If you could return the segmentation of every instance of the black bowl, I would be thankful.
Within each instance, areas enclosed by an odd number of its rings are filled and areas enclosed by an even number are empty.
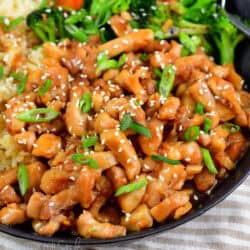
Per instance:
[[[14,236],[18,238],[30,240],[42,243],[47,243],[57,245],[92,246],[108,245],[119,244],[135,240],[149,236],[174,228],[199,216],[226,198],[231,193],[246,179],[250,172],[250,147],[243,157],[238,163],[236,168],[232,171],[228,177],[216,185],[210,195],[199,195],[199,202],[194,202],[194,209],[187,215],[176,221],[168,221],[163,224],[156,224],[151,228],[144,231],[113,239],[102,240],[100,239],[84,239],[69,233],[59,233],[52,237],[44,237],[34,233],[30,225],[31,224],[22,225],[13,227],[9,227],[4,225],[0,225],[0,232],[2,232]],[[250,41],[246,40],[238,46],[236,53],[236,59],[235,63],[237,71],[245,77],[246,81],[246,88],[250,91],[250,64],[249,60],[250,56]]]

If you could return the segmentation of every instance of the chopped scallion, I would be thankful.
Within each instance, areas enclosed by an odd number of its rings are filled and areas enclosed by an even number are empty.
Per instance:
[[[184,134],[184,140],[188,142],[194,141],[198,139],[200,132],[200,128],[197,126],[192,126],[188,128],[187,128]]]
[[[92,107],[92,97],[90,93],[87,93],[83,94],[80,100],[79,104],[80,110],[84,113],[89,113]]]
[[[227,132],[231,133],[235,133],[240,131],[240,126],[236,124],[230,123],[225,123],[224,122],[223,127]]]
[[[208,134],[212,127],[212,121],[207,117],[205,117],[203,127],[203,129],[206,134]]]
[[[195,110],[196,113],[200,115],[203,115],[204,113],[204,105],[201,103],[197,103]]]
[[[203,157],[203,160],[210,173],[215,174],[219,173],[218,172],[215,166],[209,150],[204,148],[201,148],[202,153]]]
[[[0,79],[1,81],[4,77],[4,69],[2,65],[0,65]]]
[[[18,167],[17,176],[18,180],[18,184],[20,192],[21,195],[24,196],[28,189],[29,185],[29,180],[27,167],[23,164],[22,164]]]
[[[173,66],[174,65],[167,65],[166,68],[165,66],[161,75],[161,79],[158,86],[158,90],[161,96],[165,98],[169,96],[172,90],[174,85],[175,75],[175,70]]]
[[[93,135],[95,136],[84,137],[83,136],[81,140],[83,148],[86,149],[87,149],[93,146],[97,143],[98,139],[98,136],[97,135]]]
[[[77,153],[79,154],[76,154],[72,155],[72,160],[76,162],[77,163],[85,165],[85,164],[90,166],[90,167],[94,169],[98,169],[99,167],[98,163],[96,161],[89,157],[85,155],[81,154]]]
[[[120,130],[124,132],[129,128],[132,122],[133,122],[130,114],[128,113],[124,115],[121,121],[120,126]]]
[[[24,17],[21,16],[17,18],[10,21],[9,26],[8,24],[5,28],[5,31],[9,31],[13,29],[22,22],[23,22],[24,18]]]
[[[65,28],[70,35],[75,39],[78,40],[83,43],[86,42],[88,42],[88,37],[84,30],[81,28],[79,28],[75,25],[71,24],[67,24],[66,26],[65,24]]]
[[[124,195],[124,194],[136,191],[142,188],[147,185],[148,182],[147,179],[145,179],[141,180],[142,181],[132,183],[119,187],[115,194],[116,198],[118,196]]]
[[[27,80],[27,76],[22,73],[18,72],[13,72],[9,75],[14,78],[14,80],[18,81],[20,83],[17,86],[16,91],[18,95],[22,94],[24,91],[26,86]]]
[[[163,156],[157,155],[153,155],[151,156],[152,160],[157,161],[161,161],[166,163],[170,165],[178,165],[182,163],[178,160],[169,159],[169,158]]]
[[[38,95],[41,95],[39,96],[43,95],[48,92],[53,82],[51,79],[47,79],[41,87],[38,92]]]
[[[17,114],[16,118],[21,121],[26,122],[33,123],[46,122],[50,122],[50,121],[55,119],[59,114],[56,110],[47,108],[36,108],[38,109],[34,109],[22,112],[22,113]]]

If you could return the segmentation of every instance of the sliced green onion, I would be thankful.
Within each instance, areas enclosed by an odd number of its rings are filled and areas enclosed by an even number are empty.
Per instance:
[[[43,95],[48,92],[53,82],[53,80],[49,79],[47,79],[41,87],[38,92],[38,95],[41,95],[39,96]]]
[[[85,9],[76,12],[72,12],[74,13],[72,14],[66,19],[65,20],[65,24],[75,24],[83,21],[86,16],[88,15]]]
[[[84,137],[83,136],[81,140],[83,148],[86,149],[87,149],[95,145],[97,142],[99,138],[97,135],[93,135],[95,136]]]
[[[218,172],[215,166],[209,150],[204,148],[201,148],[202,153],[203,157],[203,160],[210,173],[215,174],[219,173]]]
[[[208,134],[212,127],[212,121],[207,117],[205,117],[203,127],[203,129],[206,134]]]
[[[77,163],[86,165],[84,164],[86,164],[90,166],[90,167],[94,169],[98,169],[99,167],[98,163],[96,161],[89,157],[85,155],[81,154],[76,154],[72,155],[72,160],[76,162]]]
[[[120,57],[118,61],[113,59],[108,59],[107,53],[103,52],[98,55],[97,60],[96,72],[99,73],[105,70],[113,68],[114,69],[120,68],[121,67],[126,63],[127,59],[127,58],[126,54],[124,54]]]
[[[166,98],[167,97],[168,97],[172,90],[174,85],[175,75],[175,70],[173,65],[167,65],[166,68],[165,66],[161,75],[161,79],[159,83],[158,90],[161,96]]]
[[[0,25],[5,24],[6,20],[7,18],[8,20],[8,18],[4,16],[0,16]]]
[[[151,156],[152,160],[157,161],[161,161],[166,163],[170,165],[178,165],[182,163],[178,160],[176,160],[170,159],[164,156],[157,155],[153,155]]]
[[[188,142],[194,141],[198,139],[200,132],[200,128],[197,126],[192,126],[188,128],[187,128],[184,134],[184,140]]]
[[[140,60],[144,62],[146,62],[148,58],[148,54],[146,53],[142,53],[140,56]]]
[[[5,31],[9,31],[13,29],[18,25],[24,20],[24,17],[21,16],[17,18],[10,21],[9,25],[5,27]]]
[[[133,131],[145,136],[149,138],[153,137],[152,136],[151,133],[149,129],[143,125],[136,122],[132,122],[130,125],[130,127]]]
[[[24,164],[21,164],[18,168],[17,174],[19,189],[22,196],[24,196],[28,189],[29,185],[29,180],[27,168]]]
[[[142,181],[132,183],[119,187],[115,194],[116,198],[118,196],[124,195],[124,194],[136,191],[142,188],[147,185],[148,182],[147,179],[145,179],[141,180]]]
[[[129,128],[132,122],[133,122],[130,114],[128,113],[124,115],[122,120],[121,121],[120,126],[120,130],[124,132]]]
[[[1,81],[4,77],[4,69],[2,65],[0,65],[0,79]]]
[[[18,95],[22,94],[24,91],[26,86],[27,80],[27,76],[22,73],[18,72],[13,72],[9,75],[19,82],[19,85],[17,85],[16,91]]]
[[[160,79],[162,75],[162,74],[161,70],[158,68],[154,68],[153,72],[154,72],[155,77],[159,78]]]
[[[200,115],[203,115],[204,113],[204,105],[201,103],[197,103],[195,110],[196,113]]]
[[[88,42],[88,37],[84,30],[81,28],[79,28],[75,25],[71,24],[67,24],[66,26],[65,24],[65,28],[66,30],[74,39],[79,40],[79,41],[85,43],[83,42]]]
[[[201,39],[197,36],[190,36],[186,33],[184,32],[180,32],[179,37],[180,41],[183,46],[183,48],[187,51],[187,55],[185,52],[186,57],[187,56],[190,54],[194,54],[196,52],[198,45],[199,47],[201,43]]]
[[[50,122],[50,121],[55,119],[59,114],[56,110],[47,108],[36,108],[38,109],[34,109],[30,110],[17,114],[16,118],[21,121],[26,122],[33,123],[46,122]]]
[[[83,94],[80,100],[79,104],[80,110],[84,113],[89,113],[92,107],[92,97],[90,93],[87,93]]]
[[[224,122],[223,127],[227,132],[231,133],[235,133],[240,131],[240,126],[236,124],[230,123],[225,123]]]

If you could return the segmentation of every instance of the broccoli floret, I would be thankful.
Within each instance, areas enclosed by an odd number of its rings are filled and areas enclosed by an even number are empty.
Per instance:
[[[220,63],[222,64],[233,63],[234,61],[234,55],[235,49],[239,43],[241,41],[244,39],[244,35],[231,23],[229,19],[221,8],[217,16],[215,16],[210,25],[210,30],[209,34],[214,42],[215,42],[217,48],[220,54]]]
[[[27,24],[43,42],[54,42],[59,39],[65,37],[64,18],[63,13],[56,8],[46,8],[44,9],[40,9],[33,12],[28,15],[27,20]]]

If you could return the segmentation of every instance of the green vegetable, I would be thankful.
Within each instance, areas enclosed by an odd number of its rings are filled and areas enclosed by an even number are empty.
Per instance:
[[[48,92],[53,82],[53,80],[49,79],[47,79],[41,87],[38,92],[38,95],[41,95],[39,96],[43,95]]]
[[[196,113],[200,115],[203,115],[204,113],[204,105],[201,103],[197,103],[195,110]]]
[[[133,121],[131,117],[131,114],[127,113],[123,116],[123,118],[120,123],[120,130],[124,132],[128,129]]]
[[[17,18],[10,21],[9,26],[8,24],[5,28],[5,31],[9,31],[12,30],[18,25],[22,23],[24,19],[25,18],[21,16]]]
[[[125,132],[128,128],[132,129],[135,132],[145,136],[149,138],[151,138],[151,133],[149,129],[143,125],[133,121],[133,120],[130,113],[126,113],[121,121],[120,126],[121,131]]]
[[[225,123],[224,122],[223,127],[227,132],[231,133],[235,133],[240,131],[240,126],[236,124],[230,123]]]
[[[28,189],[29,185],[29,180],[27,167],[23,164],[21,164],[18,168],[17,174],[18,182],[20,193],[23,197],[24,196]]]
[[[34,109],[22,112],[22,113],[17,114],[16,118],[21,121],[26,122],[32,123],[47,122],[51,122],[49,121],[56,119],[59,114],[56,110],[47,108],[36,108],[38,109]]]
[[[47,7],[49,2],[47,1],[49,0],[42,0],[39,6],[39,9],[42,9]]]
[[[130,128],[135,132],[139,134],[143,135],[148,138],[151,138],[152,137],[151,133],[149,129],[143,125],[136,122],[132,122],[130,125]]]
[[[4,77],[4,69],[2,65],[0,65],[0,79],[1,81]]]
[[[95,145],[98,141],[99,137],[96,135],[92,136],[85,137],[83,136],[81,140],[83,148],[86,149],[87,149]]]
[[[89,157],[85,155],[79,154],[76,154],[72,155],[72,160],[80,164],[86,165],[85,164],[90,166],[90,167],[94,169],[98,169],[99,167],[98,163],[96,161]]]
[[[156,6],[156,0],[146,0],[148,1],[142,0],[132,0],[131,2],[130,9],[132,13],[132,15],[139,25],[143,27],[145,26],[153,11],[153,6]]]
[[[103,52],[98,55],[97,60],[96,72],[99,73],[105,70],[113,68],[116,69],[121,67],[126,63],[127,59],[127,58],[126,54],[124,54],[120,57],[118,61],[117,61],[113,59],[108,59],[107,53]]]
[[[108,24],[107,23],[112,15],[112,14],[116,14],[120,13],[129,9],[129,7],[131,0],[108,0],[110,1],[102,0],[92,0],[90,5],[89,3],[86,5],[89,5],[89,14],[95,18],[95,22],[98,27],[100,27],[106,24]]]
[[[183,46],[182,55],[183,56],[187,56],[191,54],[195,54],[195,53],[197,49],[201,44],[201,39],[197,36],[191,36],[183,32],[181,32],[179,36],[180,41]]]
[[[214,17],[210,24],[210,30],[209,34],[212,39],[216,45],[220,55],[220,63],[222,64],[233,63],[234,61],[235,50],[238,44],[244,39],[244,35],[232,24],[222,9],[219,9],[219,10],[216,17]]]
[[[202,148],[201,149],[203,157],[203,160],[208,169],[210,173],[215,174],[219,173],[218,172],[215,166],[212,158],[210,153],[208,149]]]
[[[132,29],[139,29],[140,27],[138,23],[139,22],[137,22],[134,20],[130,20],[129,22],[129,26],[130,25]]]
[[[80,41],[81,42],[88,42],[88,37],[83,28],[78,28],[76,25],[70,24],[66,25],[65,24],[65,28],[68,33],[75,39]]]
[[[212,121],[207,117],[205,117],[203,127],[204,132],[205,132],[207,135],[212,127]]]
[[[140,56],[140,60],[144,62],[146,62],[148,58],[148,54],[146,53],[142,53]]]
[[[174,85],[175,75],[175,70],[173,66],[174,65],[169,65],[165,66],[161,75],[161,79],[159,83],[158,90],[161,96],[166,98],[167,97],[169,96],[172,90]]]
[[[184,134],[184,140],[189,142],[192,141],[196,141],[198,139],[200,132],[200,128],[197,126],[192,126],[188,128],[187,129]]]
[[[79,104],[80,110],[84,113],[89,113],[92,107],[92,97],[90,93],[87,93],[83,94],[80,100]]]
[[[151,156],[152,160],[157,161],[161,161],[166,163],[170,165],[178,165],[182,163],[178,160],[169,159],[169,158],[163,156],[157,155],[153,155]]]
[[[24,91],[26,86],[27,80],[27,76],[22,73],[18,72],[13,72],[9,75],[14,78],[14,80],[18,81],[19,82],[19,86],[18,84],[17,87],[16,91],[18,95],[22,94]]]
[[[42,9],[36,10],[29,14],[27,18],[27,24],[34,32],[43,42],[56,42],[56,41],[66,37],[66,33],[64,20],[65,20],[63,12],[61,11],[57,8],[46,8]]]
[[[119,187],[115,194],[116,197],[123,195],[127,193],[133,192],[138,190],[142,188],[147,185],[148,182],[147,179],[145,179],[141,180],[142,181],[132,183]]]

